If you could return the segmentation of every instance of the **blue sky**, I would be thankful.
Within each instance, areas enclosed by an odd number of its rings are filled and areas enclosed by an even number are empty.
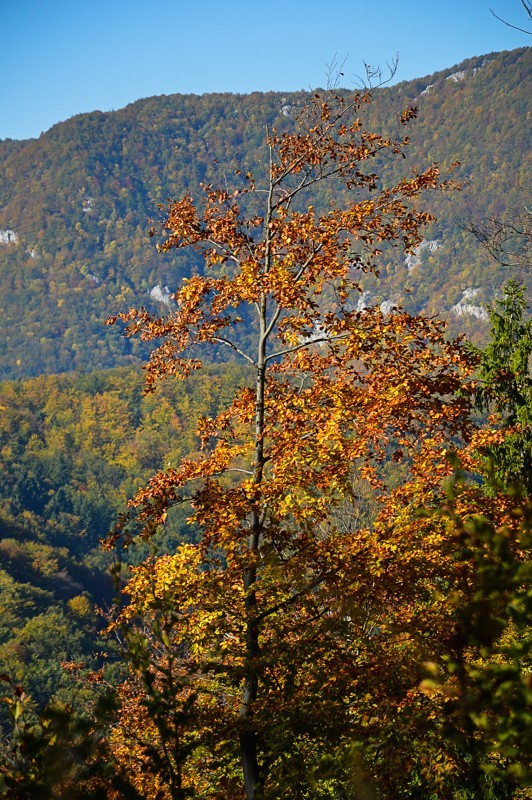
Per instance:
[[[525,28],[528,24],[520,0],[383,0],[371,2],[367,0],[271,0],[267,2],[154,0],[0,0],[0,139],[37,137],[52,125],[79,113],[120,108],[142,97],[161,94],[218,92],[285,91],[314,88],[326,84],[327,66],[334,60],[345,62],[343,84],[349,88],[363,72],[363,62],[384,66],[399,52],[399,63],[396,80],[409,80],[448,67],[468,57],[530,45],[532,38],[499,23],[489,11]]]

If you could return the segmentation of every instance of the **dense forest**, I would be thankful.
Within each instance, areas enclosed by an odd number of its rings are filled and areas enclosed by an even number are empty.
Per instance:
[[[522,50],[474,59],[427,79],[373,91],[153,98],[118,112],[78,116],[30,142],[0,142],[3,239],[0,245],[6,381],[0,385],[0,680],[2,684],[0,791],[13,800],[140,799],[321,800],[522,800],[531,797],[532,726],[530,549],[532,542],[532,322],[527,304],[529,236],[524,195],[526,161],[524,80],[530,51]],[[157,249],[145,231],[154,209],[164,220],[152,223]]]
[[[189,384],[166,384],[156,398],[143,396],[143,378],[138,370],[124,369],[93,373],[86,376],[52,376],[1,385],[0,569],[3,611],[0,646],[0,669],[24,685],[36,703],[43,705],[52,697],[70,695],[72,684],[60,663],[85,661],[94,666],[103,644],[96,634],[102,626],[94,610],[111,606],[116,593],[107,569],[113,561],[101,550],[100,541],[116,520],[131,495],[157,470],[195,452],[194,422],[201,413],[216,414],[238,383],[239,368],[226,365],[207,371]],[[183,514],[165,532],[161,546],[168,548],[189,534]]]
[[[75,370],[89,370],[141,363],[147,352],[139,341],[121,338],[116,330],[101,327],[106,317],[132,305],[145,305],[152,311],[166,312],[181,278],[202,265],[188,253],[159,255],[148,235],[151,220],[156,223],[161,216],[158,204],[196,190],[201,181],[219,186],[236,170],[265,163],[264,138],[266,127],[274,125],[281,131],[293,131],[297,114],[313,94],[302,92],[285,96],[278,93],[241,95],[165,96],[141,100],[117,112],[83,114],[55,126],[35,140],[0,142],[0,231],[0,377],[9,379]],[[400,111],[414,104],[418,110],[417,122],[409,131],[410,141],[404,165],[383,156],[377,170],[383,181],[392,183],[412,171],[437,161],[443,169],[459,161],[453,177],[463,184],[459,194],[427,196],[427,208],[438,220],[426,231],[424,245],[407,259],[386,251],[381,259],[379,281],[368,275],[363,283],[366,304],[396,303],[413,312],[449,318],[453,332],[465,331],[476,340],[488,331],[483,304],[491,301],[504,283],[505,274],[464,226],[521,212],[525,203],[529,158],[527,119],[530,48],[475,58],[426,78],[375,89],[372,103],[362,110],[367,128],[396,135]],[[312,197],[318,209],[328,207],[333,199],[326,188],[317,186]]]

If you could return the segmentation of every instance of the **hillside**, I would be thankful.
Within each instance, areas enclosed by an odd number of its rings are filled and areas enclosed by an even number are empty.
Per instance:
[[[209,95],[172,95],[141,100],[115,112],[82,114],[55,126],[35,141],[0,141],[0,377],[8,379],[75,370],[83,371],[137,363],[145,354],[140,343],[121,338],[118,330],[104,327],[103,321],[111,314],[137,304],[165,312],[171,303],[168,296],[192,267],[182,255],[159,255],[148,235],[150,221],[161,215],[157,204],[187,192],[196,194],[200,181],[220,182],[242,165],[254,168],[260,162],[266,125],[287,129],[308,95],[303,92],[293,94]],[[530,48],[474,58],[426,78],[376,90],[364,124],[378,132],[395,130],[399,111],[416,103],[420,116],[410,129],[412,144],[407,162],[380,165],[384,180],[397,180],[415,165],[423,167],[435,160],[445,167],[458,160],[460,165],[453,175],[463,181],[462,192],[430,198],[428,208],[439,219],[427,233],[427,245],[405,262],[384,254],[380,280],[366,280],[364,301],[373,304],[385,300],[405,305],[407,309],[450,318],[452,331],[464,330],[474,338],[483,335],[483,303],[489,302],[509,276],[461,226],[488,216],[499,217],[524,206],[530,160],[527,145],[528,77],[530,73]],[[332,198],[317,196],[316,204],[329,202]]]
[[[143,379],[140,370],[122,369],[84,375],[44,376],[24,381],[0,383],[0,610],[0,673],[7,673],[24,686],[39,705],[54,695],[71,701],[77,678],[60,667],[63,662],[82,662],[89,668],[98,663],[97,655],[105,644],[96,636],[104,621],[93,610],[109,608],[116,594],[108,569],[113,557],[101,550],[100,541],[126,506],[127,498],[156,471],[196,450],[195,425],[200,412],[217,413],[234,391],[243,374],[238,368],[212,367],[189,383],[165,382],[156,397],[142,396]],[[192,530],[186,523],[187,512],[176,510],[158,544],[171,550],[177,540],[190,538]],[[139,550],[127,554],[131,562],[143,554]],[[0,732],[5,721],[5,705],[0,712]],[[105,649],[112,648],[113,642],[107,641]]]

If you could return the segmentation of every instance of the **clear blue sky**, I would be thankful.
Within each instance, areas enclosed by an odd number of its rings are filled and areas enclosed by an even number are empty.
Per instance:
[[[119,108],[142,97],[160,94],[220,92],[283,91],[313,88],[326,84],[327,65],[334,59],[345,61],[343,85],[354,85],[356,75],[363,73],[363,62],[384,65],[399,53],[398,81],[412,79],[452,65],[467,57],[532,45],[532,38],[499,23],[489,11],[526,28],[527,18],[519,0],[275,0],[225,0],[68,0],[0,0],[0,139],[36,137],[52,125],[78,113]]]

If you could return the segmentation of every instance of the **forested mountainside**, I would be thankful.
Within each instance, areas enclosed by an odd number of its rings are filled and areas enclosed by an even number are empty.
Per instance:
[[[100,541],[124,509],[128,498],[157,470],[175,463],[198,448],[194,430],[199,413],[216,414],[235,390],[243,372],[234,365],[207,369],[190,382],[165,382],[156,396],[143,396],[143,375],[136,369],[110,370],[85,376],[43,376],[25,381],[0,383],[0,671],[22,684],[39,706],[54,696],[71,701],[75,679],[61,664],[82,662],[88,670],[98,665],[98,652],[112,648],[112,641],[105,643],[96,635],[105,622],[95,612],[95,606],[106,609],[117,595],[107,570],[113,558],[101,550]],[[158,546],[166,548],[193,535],[183,512],[172,517]],[[130,562],[143,555],[138,551],[127,554]]]
[[[190,256],[158,253],[148,235],[149,223],[162,215],[157,205],[186,193],[198,195],[200,181],[226,186],[240,167],[260,172],[266,126],[290,131],[294,117],[309,98],[308,92],[240,95],[170,95],[141,100],[115,112],[82,114],[55,126],[34,141],[0,141],[0,376],[8,379],[74,370],[88,370],[131,364],[146,356],[141,345],[102,325],[107,316],[137,304],[165,313],[173,302],[169,296],[191,269]],[[528,48],[473,58],[437,74],[373,91],[373,102],[365,109],[364,127],[377,132],[398,132],[398,115],[406,106],[417,105],[419,118],[410,125],[411,144],[407,162],[378,165],[385,182],[399,179],[415,166],[423,168],[435,160],[444,169],[460,161],[452,176],[462,182],[462,190],[428,198],[427,209],[439,219],[428,230],[425,245],[405,260],[384,252],[380,279],[366,278],[364,304],[391,302],[415,311],[449,318],[452,331],[464,330],[475,339],[485,328],[483,304],[490,301],[509,276],[508,270],[496,264],[463,226],[490,217],[500,218],[524,207],[530,160],[527,145],[528,80],[532,53]],[[318,192],[316,202],[327,206],[332,198]]]

